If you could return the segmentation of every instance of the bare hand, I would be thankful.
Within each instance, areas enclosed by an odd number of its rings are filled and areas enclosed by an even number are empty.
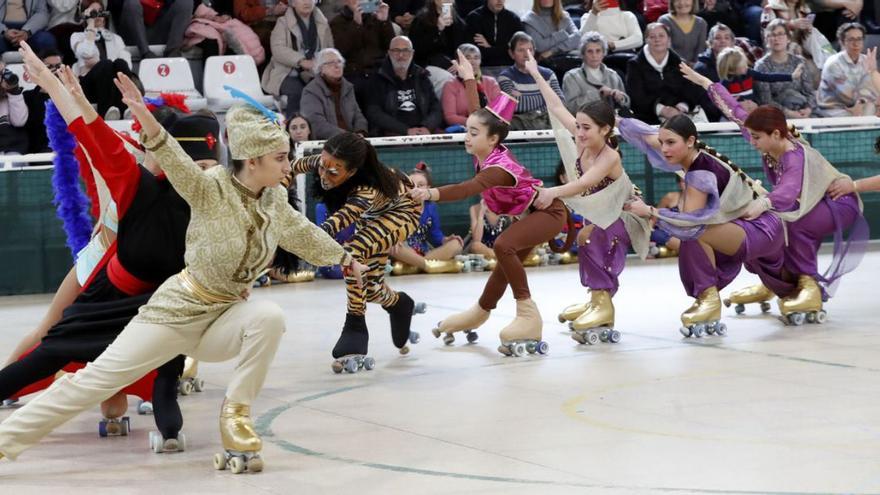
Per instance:
[[[545,60],[550,58],[554,55],[552,50],[548,50],[540,53],[538,58]]]
[[[239,294],[239,298],[242,300],[247,301],[251,293],[250,289],[246,288]]]
[[[142,125],[149,119],[155,120],[151,113],[147,108],[143,100],[143,96],[138,88],[129,77],[124,74],[119,72],[114,80],[115,85],[119,89],[123,102],[131,111],[132,115],[140,121]]]
[[[525,63],[525,67],[528,73],[535,78],[540,77],[540,72],[538,68],[538,64],[534,57],[532,52],[530,50],[527,57]]]
[[[451,235],[444,238],[444,243],[453,241],[457,242],[461,245],[463,246],[464,242],[462,238],[458,235]]]
[[[533,202],[533,206],[538,209],[545,209],[550,206],[556,197],[555,193],[549,189],[545,188],[536,188],[537,192],[538,193]]]
[[[770,201],[765,198],[760,198],[751,201],[741,217],[747,220],[753,220],[757,218],[763,214],[768,208],[767,202]]]
[[[417,127],[416,130],[416,134],[421,135],[429,135],[431,134],[431,130],[425,127]]]
[[[637,198],[624,204],[624,210],[629,211],[636,215],[640,217],[651,217],[652,210],[650,206],[645,203],[639,198]]]
[[[613,92],[613,96],[615,100],[619,103],[623,103],[625,100],[627,95],[622,91],[618,90],[614,90]]]
[[[854,116],[864,116],[864,110],[865,102],[863,99],[859,99],[852,107],[847,108],[850,114]]]
[[[310,59],[300,59],[299,63],[301,70],[310,71],[311,71],[314,66],[314,60]]]
[[[713,11],[715,8],[716,4],[716,0],[703,0],[703,8],[708,11]]]
[[[430,199],[430,192],[428,188],[418,187],[420,188],[414,188],[409,191],[409,195],[412,199],[417,201],[422,202],[426,201]]]
[[[354,259],[352,261],[348,269],[350,270],[349,275],[355,279],[356,286],[360,289],[363,285],[363,279],[365,274],[369,271],[369,267],[361,263]]]
[[[490,48],[491,46],[486,39],[482,34],[476,34],[474,37],[474,42],[477,46],[485,48]]]
[[[356,24],[361,25],[363,24],[363,15],[361,7],[359,3],[352,9],[353,15],[353,19]],[[387,16],[386,19],[387,21]]]
[[[673,117],[682,113],[678,108],[669,106],[665,106],[660,110],[660,115],[666,119],[669,119]]]
[[[39,57],[35,54],[30,46],[25,41],[19,45],[19,52],[23,59],[25,69],[34,83],[41,87],[45,87],[57,80],[55,76],[52,72]]]
[[[78,78],[69,66],[62,66],[58,73],[58,76],[62,83],[75,98],[80,99],[87,100]]]
[[[855,185],[853,180],[848,177],[843,177],[837,179],[832,182],[828,189],[828,192],[834,201],[841,197],[854,192],[855,190]]]
[[[745,111],[749,113],[756,109],[758,106],[754,101],[750,100],[744,100],[740,102],[740,104]]]
[[[591,11],[592,13],[597,14],[607,8],[607,3],[603,0],[593,0]]]
[[[692,67],[683,62],[679,64],[679,68],[684,78],[693,83],[707,90],[712,83],[711,80],[695,71]]]
[[[273,9],[272,14],[276,16],[284,15],[284,14],[288,8],[288,4],[283,2],[278,2]]]
[[[388,19],[390,8],[388,4],[384,2],[381,2],[376,12],[376,18],[381,22],[386,22]]]
[[[603,98],[611,96],[613,94],[614,90],[606,86],[603,86],[599,88],[599,93]]]
[[[473,67],[462,52],[459,49],[457,52],[457,61],[453,61],[453,66],[456,69],[458,76],[465,80],[475,79]]]
[[[793,81],[796,81],[801,78],[802,75],[804,70],[804,63],[800,63],[794,70],[791,75]]]
[[[866,57],[863,62],[863,66],[868,74],[872,74],[873,72],[877,71],[877,47],[873,47],[866,51]]]
[[[792,19],[794,20],[788,21],[791,27],[798,30],[802,30],[806,31],[812,29],[812,23],[809,19],[805,18]]]

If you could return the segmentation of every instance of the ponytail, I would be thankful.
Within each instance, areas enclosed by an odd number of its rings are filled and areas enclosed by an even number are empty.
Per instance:
[[[753,179],[750,177],[727,156],[720,153],[714,148],[699,140],[697,140],[695,146],[697,149],[705,152],[716,159],[728,165],[734,172],[752,191],[753,199],[757,199],[759,196]]]

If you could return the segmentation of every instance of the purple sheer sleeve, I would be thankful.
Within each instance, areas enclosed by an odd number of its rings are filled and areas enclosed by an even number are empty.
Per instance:
[[[688,212],[680,212],[670,209],[663,208],[658,210],[660,217],[657,225],[669,234],[682,240],[692,240],[698,238],[707,226],[702,224],[718,212],[720,205],[716,176],[711,172],[703,170],[689,171],[685,176],[685,189],[694,188],[707,194],[707,202],[703,208]],[[683,227],[672,224],[664,219],[684,221],[699,224],[691,227]]]
[[[798,146],[795,150],[784,154],[781,158],[779,165],[774,171],[776,180],[772,191],[768,197],[771,202],[772,209],[779,212],[784,212],[791,211],[797,208],[803,184],[804,162],[804,151],[802,147]]]
[[[631,145],[646,155],[653,167],[668,172],[675,172],[681,170],[681,166],[668,163],[659,151],[653,147],[647,142],[648,138],[656,136],[658,132],[656,128],[634,118],[622,118],[618,124],[618,130],[622,138]]]
[[[822,275],[819,280],[820,284],[827,295],[831,298],[835,293],[841,277],[852,271],[860,264],[867,250],[869,237],[869,226],[864,216],[860,214],[850,228],[848,237],[844,241],[844,227],[832,208],[835,226],[833,255],[830,267]]]
[[[743,136],[747,142],[751,142],[751,135],[745,127],[744,123],[749,113],[740,105],[737,99],[733,97],[721,83],[714,83],[706,90],[710,99],[720,111],[722,111],[726,118],[740,127]]]

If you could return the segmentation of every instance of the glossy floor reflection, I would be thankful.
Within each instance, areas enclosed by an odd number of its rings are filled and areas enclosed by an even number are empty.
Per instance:
[[[416,316],[413,326],[423,338],[405,357],[391,345],[386,312],[370,305],[367,318],[376,370],[352,374],[332,374],[330,352],[344,319],[344,292],[339,282],[325,281],[257,289],[252,297],[276,300],[286,311],[288,328],[263,393],[253,409],[265,441],[265,472],[255,475],[213,471],[210,458],[220,449],[216,418],[233,363],[203,364],[199,374],[207,381],[206,391],[181,398],[189,450],[178,454],[155,455],[147,449],[152,417],[137,416],[132,398],[132,434],[126,437],[98,439],[96,409],[69,422],[14,463],[0,461],[0,485],[5,493],[286,493],[552,494],[561,493],[880,493],[880,336],[877,331],[877,275],[880,271],[880,252],[870,252],[859,270],[845,278],[835,299],[827,305],[828,323],[786,328],[772,315],[761,315],[755,306],[741,316],[725,308],[728,336],[686,340],[678,333],[678,316],[691,302],[680,287],[675,259],[631,264],[623,274],[621,290],[615,298],[620,344],[578,345],[555,319],[559,309],[584,297],[575,265],[529,269],[530,286],[543,316],[550,355],[508,359],[497,353],[497,332],[515,314],[510,292],[480,331],[478,343],[445,345],[429,333],[436,320],[474,304],[487,274],[437,275],[390,278],[390,284],[429,304],[428,314]],[[0,298],[0,349],[8,349],[41,318],[49,296]],[[755,280],[746,272],[722,294]]]

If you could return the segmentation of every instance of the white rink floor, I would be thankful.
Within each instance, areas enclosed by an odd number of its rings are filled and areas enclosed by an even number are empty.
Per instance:
[[[510,292],[481,331],[478,344],[445,346],[429,334],[434,322],[475,302],[487,274],[416,276],[389,279],[392,286],[430,304],[428,313],[413,320],[423,339],[408,356],[400,357],[390,343],[386,312],[372,305],[368,312],[376,370],[335,376],[330,369],[330,353],[344,318],[344,292],[340,282],[326,281],[256,290],[253,297],[274,299],[286,309],[288,328],[265,388],[254,409],[265,443],[265,472],[255,475],[213,471],[211,457],[220,447],[216,416],[233,363],[203,365],[201,375],[208,382],[207,391],[181,398],[189,447],[185,453],[156,455],[146,448],[153,419],[131,413],[134,431],[129,437],[100,439],[97,434],[98,409],[77,417],[13,463],[0,460],[0,487],[3,493],[144,493],[413,494],[704,493],[715,494],[880,493],[880,336],[877,332],[877,277],[880,272],[880,252],[870,252],[857,272],[845,278],[836,298],[828,305],[829,321],[822,326],[784,327],[774,316],[759,316],[753,306],[742,318],[724,310],[729,336],[687,340],[678,333],[678,315],[691,303],[680,287],[675,259],[632,264],[622,275],[623,286],[615,300],[622,343],[589,347],[575,343],[556,320],[556,311],[582,297],[576,265],[528,269],[533,294],[543,314],[550,355],[508,359],[497,353],[497,331],[514,315]],[[0,349],[6,350],[41,317],[49,296],[0,298]],[[724,294],[755,279],[745,272]]]

